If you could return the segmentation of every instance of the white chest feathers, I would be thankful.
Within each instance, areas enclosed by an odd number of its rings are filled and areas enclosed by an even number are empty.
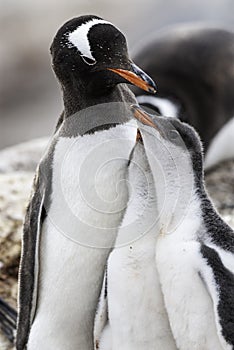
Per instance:
[[[60,230],[68,237],[85,245],[97,247],[106,247],[113,243],[114,235],[125,210],[128,197],[126,178],[127,172],[127,166],[132,148],[134,147],[136,136],[136,128],[131,124],[127,125],[122,125],[90,135],[74,138],[60,138],[56,146],[53,167],[53,198],[49,214],[52,220]],[[109,230],[109,238],[106,237],[106,230]],[[76,230],[78,226],[81,230]]]
[[[126,174],[130,153],[135,143],[136,137],[136,127],[122,125],[115,128],[76,138],[60,138],[55,149],[53,164],[51,203],[47,209],[47,217],[43,225],[41,232],[39,252],[40,270],[37,294],[37,307],[29,338],[28,350],[44,349],[71,350],[76,349],[89,350],[93,348],[93,337],[92,330],[105,267],[110,248],[113,244],[128,200],[128,194],[126,180]],[[108,249],[98,249],[104,246]]]
[[[109,258],[107,272],[108,306],[109,326],[104,330],[101,342],[101,350],[107,350],[107,341],[111,346],[111,350],[123,349],[124,350],[142,350],[155,349],[174,350],[176,349],[165,310],[162,293],[160,288],[158,275],[155,263],[155,246],[158,233],[157,218],[157,204],[153,178],[151,172],[143,147],[139,144],[134,152],[132,161],[129,171],[129,180],[131,188],[131,194],[127,209],[120,229],[116,241],[116,246]]]

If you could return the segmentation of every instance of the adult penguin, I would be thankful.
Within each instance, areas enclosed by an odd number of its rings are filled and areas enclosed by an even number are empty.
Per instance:
[[[228,30],[197,24],[180,24],[161,31],[155,37],[150,39],[141,45],[136,52],[134,58],[137,63],[157,81],[158,87],[158,93],[156,97],[144,95],[139,89],[134,90],[141,105],[147,106],[165,116],[177,117],[195,127],[201,136],[205,152],[205,167],[209,168],[221,161],[234,157],[234,59],[234,33]]]
[[[106,261],[124,212],[128,198],[128,194],[124,180],[131,151],[136,141],[136,128],[128,124],[130,119],[129,104],[136,100],[125,84],[119,84],[128,82],[135,84],[148,91],[155,91],[155,86],[152,80],[129,59],[125,36],[112,24],[96,16],[89,15],[72,19],[63,25],[56,34],[51,47],[53,69],[63,90],[64,112],[58,123],[57,128],[46,153],[39,165],[30,202],[27,211],[23,235],[19,290],[19,308],[16,346],[17,350],[56,349],[76,349],[89,350],[93,348],[93,324]]]

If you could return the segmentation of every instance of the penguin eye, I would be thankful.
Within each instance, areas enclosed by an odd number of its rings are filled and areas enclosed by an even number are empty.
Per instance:
[[[89,65],[93,65],[96,64],[96,60],[85,56],[83,54],[81,57],[85,63]]]

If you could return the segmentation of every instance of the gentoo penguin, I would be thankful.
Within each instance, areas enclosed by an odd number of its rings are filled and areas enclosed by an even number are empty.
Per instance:
[[[94,334],[96,349],[105,350],[143,350],[154,349],[173,350],[177,349],[173,338],[165,308],[155,261],[155,247],[160,230],[159,225],[159,216],[153,175],[146,154],[141,134],[131,156],[128,174],[128,181],[131,187],[129,202],[115,242],[115,246],[108,259],[107,269],[95,321],[95,327]],[[161,165],[158,161],[157,168],[157,178],[162,180],[164,174],[160,173]]]
[[[19,308],[16,345],[17,350],[34,350],[43,349],[72,350],[76,349],[89,350],[94,347],[93,332],[95,312],[101,288],[106,261],[117,231],[123,216],[128,198],[125,176],[130,155],[136,141],[136,128],[129,122],[132,117],[129,104],[134,103],[135,98],[124,83],[129,82],[151,92],[155,90],[155,83],[129,59],[125,36],[112,24],[96,16],[89,15],[72,19],[63,25],[56,34],[51,47],[53,69],[61,85],[64,103],[64,111],[45,155],[39,165],[30,202],[27,211],[24,228],[20,268],[19,295]]]
[[[208,27],[197,24],[180,24],[160,32],[137,50],[134,59],[137,63],[157,81],[158,87],[157,97],[144,95],[139,89],[133,91],[137,94],[138,102],[143,106],[147,106],[165,116],[177,117],[193,126],[199,133],[203,142],[205,151],[205,167],[209,168],[223,160],[234,157],[234,39],[234,33],[227,30]]]
[[[153,290],[148,290],[149,285],[147,281],[148,275],[140,282],[141,269],[145,269],[147,258],[150,258],[150,249],[145,249],[143,244],[141,252],[136,256],[125,247],[125,256],[113,251],[108,260],[105,287],[105,294],[102,298],[101,311],[106,310],[103,306],[105,300],[109,321],[106,327],[97,328],[101,346],[100,350],[117,350],[115,334],[126,340],[128,345],[120,348],[127,349],[151,349],[155,348],[187,350],[230,350],[234,348],[234,232],[221,218],[216,211],[206,191],[204,183],[202,147],[199,137],[192,127],[174,118],[153,117],[135,105],[135,117],[142,123],[149,126],[143,128],[139,125],[152,176],[156,194],[158,225],[154,227],[158,231],[154,251],[154,263],[159,279],[159,285]],[[166,151],[168,162],[159,162],[163,167],[162,171],[168,180],[162,184],[160,173],[156,172],[158,168],[157,162],[158,156]],[[165,315],[167,319],[168,332],[171,343],[165,343],[164,347],[156,347],[162,340],[159,333],[165,331],[166,322]],[[153,334],[149,324],[144,322],[151,317],[151,323],[154,317],[158,320],[157,329]],[[160,290],[163,296],[157,312],[154,308],[153,297],[159,301]],[[126,316],[130,312],[129,322],[123,322],[118,316],[121,312]],[[122,259],[112,261],[113,254],[118,254]],[[126,292],[121,294],[120,282],[126,282],[122,289]],[[139,239],[139,244],[147,238],[147,232],[144,237]],[[152,277],[152,286],[154,286],[156,273]],[[153,341],[153,337],[158,330],[158,338]],[[129,294],[133,297],[126,305]],[[170,154],[174,160],[175,166],[170,160]],[[179,178],[175,183],[172,176]],[[115,281],[115,274],[120,279]],[[124,249],[117,246],[116,250]],[[152,157],[156,150],[156,157]],[[128,205],[126,215],[131,204]],[[146,340],[143,344],[140,339]],[[118,295],[122,296],[121,302]],[[147,344],[148,339],[152,342]]]
[[[185,155],[188,161],[186,171],[181,170],[181,187],[183,191],[191,187],[189,206],[181,206],[179,197],[175,209],[172,213],[172,219],[180,217],[180,222],[171,226],[168,231],[163,228],[157,242],[155,257],[165,303],[172,331],[178,348],[182,350],[189,349],[204,349],[208,350],[229,349],[234,349],[234,232],[221,218],[216,211],[206,191],[204,182],[202,148],[199,137],[192,127],[173,118],[154,117],[155,127],[155,132],[162,144],[171,152],[178,148],[181,156]],[[184,189],[184,179],[192,174],[193,185]],[[150,117],[141,112],[142,119]]]

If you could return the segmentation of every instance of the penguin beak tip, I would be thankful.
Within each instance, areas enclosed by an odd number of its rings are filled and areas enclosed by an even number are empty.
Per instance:
[[[145,91],[155,94],[157,90],[155,82],[143,71],[137,66],[133,63],[130,64],[130,69],[106,68],[109,70],[117,74],[123,78],[128,82],[140,88]]]
[[[152,119],[142,108],[135,104],[132,104],[130,107],[133,114],[136,119],[141,122],[141,123],[154,128],[158,131],[160,131],[156,124],[154,123]]]

